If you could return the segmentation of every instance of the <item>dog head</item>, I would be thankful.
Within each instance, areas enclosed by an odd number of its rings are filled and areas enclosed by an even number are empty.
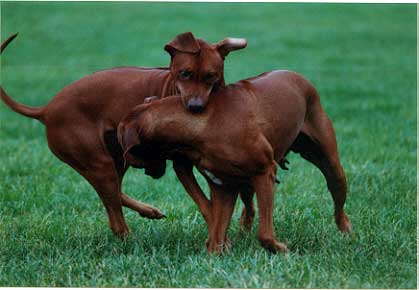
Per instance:
[[[194,113],[200,112],[204,110],[209,101],[211,92],[224,84],[224,58],[232,51],[245,48],[247,44],[245,39],[231,38],[227,38],[215,44],[210,44],[201,39],[196,39],[191,32],[186,32],[178,35],[169,43],[165,46],[165,50],[171,55],[170,71],[175,82],[175,86],[181,96],[183,104],[188,110]]]

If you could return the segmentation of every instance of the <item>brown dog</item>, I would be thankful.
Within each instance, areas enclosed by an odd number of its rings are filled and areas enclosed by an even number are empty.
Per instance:
[[[209,183],[211,191],[211,204],[208,211],[212,211],[212,222],[209,226],[209,240],[208,251],[213,252],[221,252],[226,238],[226,233],[238,192],[245,193],[248,203],[252,200],[254,190],[256,193],[259,211],[259,239],[263,247],[273,251],[287,251],[286,246],[276,240],[273,228],[274,183],[277,167],[276,163],[284,158],[289,150],[296,152],[319,168],[326,178],[328,188],[332,195],[335,208],[334,214],[336,223],[341,232],[351,232],[351,224],[344,210],[347,188],[345,176],[339,160],[335,135],[331,122],[320,104],[320,99],[314,87],[305,79],[296,73],[285,71],[274,71],[224,87],[215,93],[206,109],[198,116],[193,116],[187,113],[179,98],[168,98],[138,106],[122,121],[118,128],[118,138],[123,148],[126,161],[137,166],[148,166],[148,162],[153,159],[176,158],[183,156],[192,161]]]
[[[123,215],[122,206],[130,208],[149,218],[162,218],[164,215],[154,207],[137,201],[121,192],[122,179],[127,169],[122,156],[122,152],[116,136],[117,125],[133,107],[144,102],[145,96],[157,96],[161,98],[169,95],[180,94],[183,102],[188,109],[195,112],[203,109],[208,102],[211,92],[224,86],[223,59],[229,52],[246,47],[246,40],[228,38],[216,44],[210,44],[201,39],[195,39],[192,33],[188,32],[176,36],[174,40],[165,46],[165,50],[171,54],[171,68],[153,68],[123,67],[101,71],[85,77],[67,86],[60,92],[46,106],[35,108],[16,103],[1,87],[1,99],[13,110],[26,116],[37,119],[45,125],[49,148],[59,159],[68,164],[89,181],[99,195],[107,211],[111,230],[118,235],[125,235],[129,230]],[[198,204],[207,202],[192,173],[192,166],[188,162],[180,160],[174,167],[176,172],[187,191]],[[164,173],[166,165],[164,161],[151,163],[145,169],[145,173],[155,178],[161,177]],[[13,35],[1,44],[1,52],[17,36]],[[202,208],[209,208],[206,203]]]

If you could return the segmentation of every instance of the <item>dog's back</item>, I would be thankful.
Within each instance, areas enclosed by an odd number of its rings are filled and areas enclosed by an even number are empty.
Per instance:
[[[248,132],[247,134],[260,130],[271,145],[275,152],[275,156],[280,158],[292,144],[303,127],[306,116],[310,108],[313,98],[318,98],[317,93],[312,85],[307,80],[297,73],[289,71],[272,71],[236,83],[228,86],[217,94],[217,97],[213,97],[214,101],[214,121],[209,124],[214,127],[218,122],[219,127],[223,127],[222,123],[229,122],[230,129],[237,127],[238,132]],[[247,136],[250,138],[255,138],[255,136]]]

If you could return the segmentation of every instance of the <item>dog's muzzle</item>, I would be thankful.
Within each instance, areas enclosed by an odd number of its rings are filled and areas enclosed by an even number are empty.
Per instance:
[[[203,102],[200,98],[194,97],[188,101],[187,107],[190,112],[194,113],[198,113],[203,111],[205,107]]]

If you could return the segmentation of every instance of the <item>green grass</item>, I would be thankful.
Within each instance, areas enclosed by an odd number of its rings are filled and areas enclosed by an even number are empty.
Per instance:
[[[104,209],[92,188],[72,169],[55,158],[48,150],[43,126],[39,122],[17,115],[0,104],[0,286],[181,287],[241,287],[300,288],[304,287],[365,288],[416,288],[417,211],[416,172],[416,5],[245,4],[141,3],[74,3],[1,2],[1,40],[17,30],[20,34],[5,52],[2,59],[1,84],[19,101],[32,105],[45,104],[65,85],[96,70],[123,65],[160,66],[169,64],[169,58],[162,47],[177,34],[189,30],[213,43],[229,36],[248,38],[248,46],[245,50],[231,53],[226,60],[226,80],[230,82],[273,69],[290,69],[301,73],[313,82],[322,96],[322,101],[336,128],[341,157],[349,183],[347,211],[352,220],[354,232],[350,237],[341,236],[334,225],[332,201],[319,171],[296,155],[290,155],[291,171],[278,173],[282,183],[276,190],[274,221],[278,238],[287,243],[292,253],[288,256],[268,254],[257,242],[255,226],[250,236],[238,238],[238,221],[242,204],[238,204],[229,231],[233,246],[231,254],[219,257],[208,256],[204,244],[207,234],[206,226],[195,205],[187,196],[171,169],[161,180],[155,181],[138,171],[129,170],[124,182],[125,191],[139,200],[156,205],[169,216],[164,220],[150,222],[125,209],[132,235],[124,242],[112,236]]]

